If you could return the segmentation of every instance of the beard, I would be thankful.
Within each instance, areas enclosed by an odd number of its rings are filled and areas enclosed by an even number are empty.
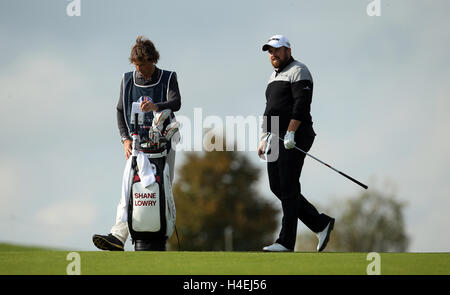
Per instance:
[[[282,68],[287,62],[288,60],[288,58],[283,59],[281,58],[271,58],[271,60],[270,60],[273,67],[276,69]]]
[[[280,59],[279,59],[273,58],[275,59],[271,59],[271,63],[274,68],[279,68],[280,66]]]

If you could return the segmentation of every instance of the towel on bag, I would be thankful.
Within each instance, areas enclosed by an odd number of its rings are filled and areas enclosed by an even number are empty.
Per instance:
[[[155,175],[156,173],[154,165],[151,164],[146,155],[142,152],[138,152],[137,159],[138,174],[142,185],[146,187],[152,184],[156,181]],[[122,218],[122,222],[127,222],[128,215],[128,211],[129,195],[132,183],[130,183],[130,175],[132,172],[131,165],[132,161],[132,157],[129,157],[126,163],[125,167],[122,181],[121,202]]]

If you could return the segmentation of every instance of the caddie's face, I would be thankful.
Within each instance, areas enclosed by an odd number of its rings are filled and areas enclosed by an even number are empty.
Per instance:
[[[279,48],[269,47],[268,51],[270,60],[273,67],[275,68],[279,68],[285,64],[289,59],[291,56],[291,49],[283,46]]]
[[[152,73],[154,64],[150,61],[141,62],[139,61],[140,62],[135,62],[133,63],[135,67],[136,71],[137,71],[142,75],[145,77],[147,77]]]

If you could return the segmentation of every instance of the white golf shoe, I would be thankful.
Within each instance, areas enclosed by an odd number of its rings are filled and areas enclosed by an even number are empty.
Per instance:
[[[324,250],[329,240],[330,234],[333,229],[334,225],[335,219],[331,219],[331,220],[324,230],[316,234],[318,238],[319,242],[318,241],[317,251],[320,252]]]
[[[294,251],[287,248],[280,244],[276,243],[273,244],[269,246],[267,246],[263,248],[263,251],[268,252],[291,252]]]

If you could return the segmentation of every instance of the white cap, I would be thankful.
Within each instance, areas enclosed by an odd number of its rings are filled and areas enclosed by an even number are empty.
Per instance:
[[[262,49],[263,51],[267,51],[269,47],[271,47],[278,48],[283,46],[289,48],[290,48],[290,43],[288,39],[285,36],[281,35],[274,35],[263,45]]]

